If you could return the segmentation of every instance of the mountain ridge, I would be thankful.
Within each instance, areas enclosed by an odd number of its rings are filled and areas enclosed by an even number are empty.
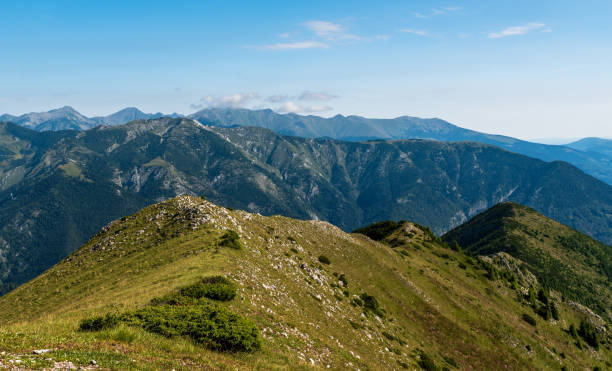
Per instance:
[[[219,204],[268,215],[277,214],[304,219],[326,220],[348,231],[378,220],[405,219],[429,226],[437,233],[444,232],[494,204],[508,199],[528,204],[552,217],[605,241],[611,241],[612,188],[566,163],[547,163],[483,144],[473,143],[449,143],[421,140],[376,141],[359,143],[280,136],[266,129],[245,127],[225,128],[203,125],[189,119],[162,119],[137,121],[121,126],[102,126],[86,131],[47,132],[39,133],[10,124],[0,125],[0,147],[5,154],[0,157],[0,250],[5,258],[0,266],[0,279],[5,291],[41,272],[73,251],[99,228],[114,219],[183,193],[203,195]]]
[[[405,221],[390,236],[396,243],[376,242],[360,234],[348,234],[325,222],[296,220],[279,216],[268,217],[220,207],[199,198],[183,195],[116,220],[104,227],[77,251],[35,279],[0,298],[0,345],[5,351],[0,358],[3,364],[19,361],[32,368],[87,365],[93,358],[101,368],[173,368],[252,369],[256,368],[409,369],[471,368],[480,369],[534,369],[603,367],[610,364],[609,340],[603,335],[597,348],[572,337],[566,328],[592,317],[553,295],[546,299],[556,310],[559,320],[539,318],[522,294],[526,283],[509,275],[492,277],[488,272],[495,271],[485,261],[448,248],[426,228]],[[225,308],[252,321],[261,335],[261,349],[252,353],[220,352],[175,334],[157,335],[155,327],[142,328],[135,322],[82,331],[78,325],[101,316],[145,310],[169,310],[155,303],[171,300],[180,291],[205,277],[221,277],[235,287],[235,299],[218,304],[203,298],[205,304]],[[232,231],[240,243],[238,250],[223,244],[223,237]],[[41,355],[33,354],[32,349],[48,349]],[[171,331],[172,322],[166,321],[163,327]]]
[[[580,302],[596,310],[608,319],[612,319],[612,257],[612,246],[605,245],[568,227],[549,219],[530,208],[510,202],[503,202],[474,217],[469,221],[445,234],[441,237],[450,244],[457,243],[469,252],[476,255],[488,255],[503,252],[523,261],[525,265],[538,279],[544,287],[555,290],[563,294],[566,298]]]
[[[438,118],[424,119],[405,115],[391,119],[372,119],[354,115],[344,116],[339,114],[329,118],[325,118],[312,115],[304,116],[292,113],[278,114],[270,109],[254,110],[239,108],[207,108],[186,116],[210,125],[225,127],[240,126],[255,126],[270,129],[279,134],[309,138],[328,137],[339,140],[352,141],[402,139],[427,139],[450,142],[465,141],[472,141],[494,145],[518,153],[546,161],[559,160],[569,162],[591,175],[612,185],[612,157],[609,152],[586,150],[579,148],[581,144],[569,145],[549,145],[525,141],[506,136],[482,133],[457,126]],[[146,114],[135,108],[129,107],[110,115],[88,118],[74,112],[68,117],[58,117],[44,121],[40,117],[49,113],[35,113],[18,116],[0,115],[0,121],[10,121],[37,130],[59,130],[63,129],[84,130],[99,125],[114,125],[123,124],[134,119],[152,119],[162,117],[184,117],[176,113],[165,115],[160,113]]]

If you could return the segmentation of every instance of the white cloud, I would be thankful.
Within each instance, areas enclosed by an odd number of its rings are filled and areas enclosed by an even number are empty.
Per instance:
[[[491,32],[488,34],[488,38],[496,39],[497,38],[501,38],[509,36],[522,35],[530,32],[536,30],[546,27],[546,24],[542,23],[533,22],[522,25],[518,26],[514,26],[506,28],[498,32]]]
[[[232,108],[243,107],[249,102],[260,98],[257,93],[250,92],[248,93],[236,93],[224,96],[215,96],[209,95],[204,97],[197,103],[190,105],[191,109],[199,109],[204,107],[215,108]]]
[[[420,36],[427,37],[431,35],[426,31],[424,30],[406,29],[402,29],[399,31],[403,32]]]
[[[295,103],[291,101],[288,101],[283,104],[276,109],[277,112],[282,113],[297,113],[302,111],[302,108]]]
[[[324,21],[315,20],[313,21],[306,22],[302,24],[316,35],[321,38],[329,41],[336,40],[357,40],[361,37],[346,32],[343,26],[335,23]]]
[[[284,38],[288,38],[292,35],[290,33],[286,32],[284,33],[279,34],[279,37]]]
[[[324,112],[333,110],[333,108],[327,105],[300,106],[293,101],[287,101],[277,108],[276,111],[280,113],[311,113]]]
[[[259,47],[259,49],[266,50],[293,50],[310,49],[317,48],[322,49],[329,48],[329,45],[325,43],[317,41],[298,41],[300,42],[286,43],[279,43],[266,45]]]
[[[311,113],[324,112],[333,110],[333,107],[326,105],[320,105],[318,106],[311,106],[305,107],[302,111],[302,112],[307,113]]]
[[[299,100],[304,101],[328,101],[330,100],[339,97],[336,95],[331,94],[324,92],[320,92],[304,91],[298,98]]]

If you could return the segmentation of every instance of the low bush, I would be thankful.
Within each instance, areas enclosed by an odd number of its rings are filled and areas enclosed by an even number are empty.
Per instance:
[[[208,299],[220,301],[231,301],[236,295],[236,288],[234,284],[226,278],[221,276],[214,276],[205,278],[199,282],[181,288],[176,292],[151,300],[152,305],[194,305],[201,302],[206,303],[199,299]]]
[[[418,362],[419,366],[423,369],[427,371],[438,371],[439,369],[436,365],[433,359],[427,354],[423,351],[420,351],[420,358]]]
[[[384,221],[371,224],[371,225],[354,230],[352,233],[357,233],[365,235],[375,241],[380,241],[392,234],[395,230],[402,226],[403,221],[398,222],[390,221]]]
[[[318,258],[319,262],[320,262],[327,265],[331,264],[331,263],[330,259],[326,256],[324,255],[320,255]]]
[[[338,279],[339,281],[343,283],[344,287],[347,287],[348,285],[348,281],[345,275],[346,274],[341,274]]]
[[[79,326],[79,330],[84,331],[98,331],[112,328],[116,327],[119,323],[119,319],[117,315],[110,313],[103,316],[98,316],[91,318],[82,320]]]
[[[121,323],[131,326],[140,327],[146,330],[166,337],[185,336],[189,337],[195,342],[217,351],[240,351],[251,352],[261,348],[261,338],[258,329],[254,323],[222,306],[212,303],[209,299],[221,301],[232,300],[236,294],[236,289],[233,283],[223,276],[214,276],[203,279],[194,284],[180,288],[177,292],[152,300],[150,305],[141,309],[125,312],[121,314],[110,314],[83,320],[78,328],[82,331],[98,331],[114,327]]]
[[[131,326],[141,327],[150,332],[156,333],[166,337],[187,336],[196,342],[205,346],[210,349],[220,351],[242,351],[251,352],[261,349],[261,339],[258,329],[254,323],[218,305],[208,304],[209,305],[186,306],[174,306],[168,305],[150,306],[134,311],[125,313],[121,316],[121,320]]]
[[[232,300],[236,295],[236,288],[234,284],[226,278],[221,276],[213,276],[202,279],[202,281],[192,285],[184,287],[180,290],[180,294],[183,296],[195,298],[208,298],[213,300],[224,301]]]
[[[526,313],[525,312],[522,316],[522,319],[529,324],[533,326],[536,326],[537,323],[535,318]]]
[[[236,249],[241,249],[242,245],[240,241],[240,237],[238,233],[232,230],[227,230],[225,234],[221,237],[221,240],[219,244],[221,246],[228,247]]]
[[[577,332],[584,340],[587,343],[591,346],[596,349],[599,347],[599,341],[596,330],[591,322],[582,318]]]
[[[368,295],[367,293],[363,293],[360,297],[363,302],[363,305],[364,309],[368,310],[374,313],[380,317],[384,317],[384,313],[383,313],[377,300],[374,296]]]

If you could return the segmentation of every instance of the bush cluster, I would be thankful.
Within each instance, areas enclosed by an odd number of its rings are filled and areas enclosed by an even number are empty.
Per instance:
[[[156,333],[166,337],[185,336],[189,337],[195,342],[217,351],[240,351],[251,352],[261,348],[261,339],[258,328],[253,322],[209,300],[226,301],[232,300],[236,294],[236,288],[233,283],[223,276],[212,276],[204,279],[194,284],[180,288],[177,292],[152,300],[149,306],[120,314],[109,313],[104,316],[95,317],[83,320],[78,328],[83,331],[97,331],[114,327],[121,323],[131,326],[140,327],[150,332]]]
[[[156,333],[166,337],[187,336],[210,349],[220,351],[242,351],[251,352],[261,348],[261,340],[258,329],[255,324],[239,315],[233,313],[224,307],[212,303],[203,305],[185,306],[175,306],[171,305],[149,306],[135,311],[124,313],[121,317],[122,321],[131,326],[141,327],[150,332]]]
[[[324,255],[320,255],[318,258],[319,262],[320,262],[327,265],[331,264],[331,260],[326,256]]]

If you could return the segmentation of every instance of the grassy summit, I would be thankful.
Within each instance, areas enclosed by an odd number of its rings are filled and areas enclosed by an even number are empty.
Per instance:
[[[609,341],[595,333],[601,327],[580,326],[585,315],[569,303],[550,297],[560,319],[545,320],[536,314],[521,292],[528,289],[525,278],[513,279],[494,265],[449,248],[426,228],[404,221],[377,242],[361,234],[348,234],[327,223],[258,215],[225,209],[196,197],[180,196],[110,223],[77,251],[35,279],[0,298],[0,351],[0,363],[7,365],[20,361],[21,367],[40,368],[72,362],[75,366],[87,366],[94,359],[102,369],[306,369],[313,368],[350,369],[542,369],[610,367]],[[238,333],[238,339],[254,340],[247,346],[232,347],[232,340],[217,329],[249,329]],[[597,349],[581,339],[597,336]],[[34,349],[51,349],[42,355],[33,354]],[[213,324],[201,318],[217,318]],[[574,323],[575,338],[568,327]],[[538,306],[545,299],[535,296]]]
[[[449,243],[455,241],[472,253],[479,255],[486,255],[504,252],[524,262],[524,267],[534,274],[544,287],[558,292],[566,298],[588,306],[608,319],[612,319],[612,248],[570,228],[551,220],[529,208],[506,201],[477,216],[468,222],[444,235],[444,239]]]

